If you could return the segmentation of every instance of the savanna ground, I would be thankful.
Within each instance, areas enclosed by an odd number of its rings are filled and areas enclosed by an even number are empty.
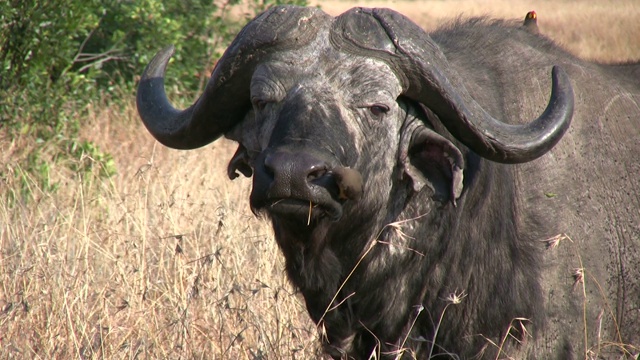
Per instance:
[[[248,205],[250,179],[227,180],[226,165],[235,148],[231,142],[221,141],[201,149],[187,152],[166,149],[151,138],[139,122],[132,95],[124,108],[96,98],[82,124],[81,135],[113,156],[117,173],[109,178],[73,173],[68,167],[51,165],[51,179],[59,186],[54,192],[41,188],[15,162],[31,145],[28,138],[8,138],[0,128],[0,172],[21,175],[35,199],[17,203],[10,194],[18,192],[16,177],[0,175],[0,359],[201,359],[297,359],[318,357],[318,332],[307,316],[303,302],[285,279],[283,261],[267,222],[253,217]],[[538,13],[541,32],[582,57],[608,62],[640,59],[640,4],[635,1],[486,1],[431,1],[319,1],[324,10],[335,15],[355,5],[392,7],[406,14],[428,30],[453,17],[482,15],[521,20],[529,9]],[[89,155],[80,161],[94,162]]]

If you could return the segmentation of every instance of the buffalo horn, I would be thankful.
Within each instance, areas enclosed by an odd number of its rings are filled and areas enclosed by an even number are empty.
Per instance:
[[[331,41],[334,46],[348,52],[381,59],[390,65],[402,82],[404,95],[429,107],[440,119],[446,128],[458,139],[479,155],[496,162],[507,163],[521,163],[533,160],[549,151],[560,139],[568,128],[573,114],[574,100],[573,90],[567,75],[560,67],[554,66],[552,70],[552,90],[549,104],[541,116],[528,124],[514,125],[501,122],[487,113],[469,94],[460,76],[448,65],[448,61],[437,45],[424,30],[402,15],[389,9],[353,9],[339,16],[332,29]]]
[[[149,132],[160,142],[169,147],[179,149],[193,149],[209,144],[241,121],[251,108],[250,95],[250,83],[255,67],[271,53],[283,50],[291,50],[305,45],[317,36],[318,28],[325,25],[329,16],[315,8],[289,7],[274,7],[261,14],[245,26],[225,52],[217,64],[202,95],[194,104],[184,110],[175,109],[169,101],[164,90],[164,78],[167,65],[174,51],[173,45],[160,51],[147,66],[138,85],[137,100],[138,111]]]

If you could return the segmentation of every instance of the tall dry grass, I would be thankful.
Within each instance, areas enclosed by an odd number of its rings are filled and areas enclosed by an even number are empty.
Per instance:
[[[282,271],[283,266],[268,226],[263,222],[255,221],[247,206],[249,184],[248,180],[232,183],[226,179],[225,166],[233,147],[228,143],[219,143],[211,147],[190,152],[170,151],[151,140],[137,122],[134,105],[130,104],[124,113],[115,112],[110,107],[98,108],[87,121],[86,136],[114,155],[119,174],[108,181],[89,176],[82,178],[66,173],[53,173],[63,186],[54,194],[41,192],[33,181],[34,203],[11,204],[3,197],[0,204],[0,257],[0,358],[58,358],[234,358],[290,358],[303,353],[309,356],[315,351],[315,334],[302,305],[287,282]],[[3,170],[21,171],[8,163]],[[13,184],[9,183],[3,192],[10,191]]]
[[[312,358],[317,356],[317,331],[307,317],[303,301],[285,280],[282,260],[267,222],[255,219],[248,208],[249,179],[230,181],[226,178],[226,165],[235,147],[223,140],[202,149],[187,152],[169,150],[156,143],[139,123],[132,98],[125,110],[98,99],[84,123],[83,136],[114,156],[118,175],[106,180],[89,175],[80,176],[52,163],[52,177],[61,187],[52,194],[41,190],[35,181],[29,182],[35,201],[14,203],[8,194],[19,190],[15,175],[23,171],[16,162],[30,146],[29,139],[0,137],[0,169],[6,182],[0,184],[0,359],[251,359]],[[632,0],[605,6],[598,2],[560,3],[546,1],[535,3],[542,31],[584,56],[607,61],[640,58],[639,10]],[[496,17],[520,18],[533,7],[528,3],[499,1],[478,6],[469,0],[396,2],[385,4],[403,11],[428,28],[461,11],[468,15],[490,14]],[[333,1],[324,3],[329,12],[339,12],[345,3]],[[382,2],[365,2],[370,6],[380,6]]]

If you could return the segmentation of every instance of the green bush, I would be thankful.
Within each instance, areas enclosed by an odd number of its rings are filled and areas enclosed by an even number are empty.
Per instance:
[[[88,105],[101,99],[116,107],[123,97],[129,101],[134,96],[136,81],[144,67],[158,50],[169,44],[176,45],[175,63],[169,70],[174,81],[180,81],[180,90],[194,95],[205,85],[212,64],[248,19],[229,16],[241,6],[250,11],[244,16],[251,17],[272,5],[286,3],[304,5],[306,0],[225,0],[10,0],[0,2],[0,131],[11,139],[19,136],[33,138],[33,154],[27,154],[21,161],[20,168],[38,181],[43,189],[54,190],[56,185],[50,182],[48,169],[55,163],[75,164],[69,168],[78,172],[90,171],[90,167],[78,165],[85,154],[104,162],[103,167],[113,169],[112,159],[95,146],[79,140],[78,135]],[[168,83],[168,92],[177,90],[176,84]],[[0,170],[0,179],[6,178],[6,166]],[[113,171],[101,171],[101,176],[110,176]]]

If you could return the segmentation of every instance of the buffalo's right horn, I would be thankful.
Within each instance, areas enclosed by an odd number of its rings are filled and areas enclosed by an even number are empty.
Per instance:
[[[561,68],[554,66],[552,72],[552,93],[548,106],[540,117],[525,125],[510,125],[492,117],[473,99],[464,85],[464,81],[450,65],[439,47],[424,30],[402,15],[389,9],[353,9],[338,17],[332,29],[332,43],[344,51],[370,57],[377,57],[389,64],[402,81],[404,95],[429,107],[439,118],[445,127],[459,140],[480,155],[493,161],[505,163],[523,163],[534,159],[546,153],[559,141],[568,128],[573,114],[574,96],[569,78]]]
[[[149,132],[160,142],[169,147],[179,149],[191,149],[203,146],[213,141],[242,120],[251,107],[250,96],[250,82],[255,68],[268,54],[284,49],[291,50],[305,45],[316,37],[319,28],[329,21],[330,17],[318,9],[288,6],[271,8],[251,21],[243,28],[218,62],[202,95],[193,105],[184,110],[175,109],[167,98],[164,88],[164,78],[167,65],[175,47],[170,46],[160,51],[147,66],[138,85],[137,100],[138,111]]]

